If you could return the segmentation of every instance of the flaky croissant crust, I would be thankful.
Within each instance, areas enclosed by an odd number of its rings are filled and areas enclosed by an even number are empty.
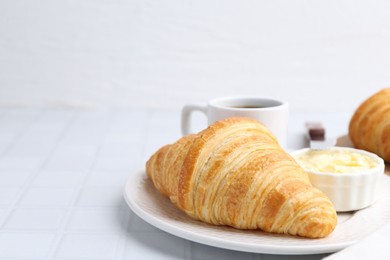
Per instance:
[[[331,233],[335,227],[337,222],[336,213],[329,199],[318,190],[312,187],[307,175],[291,156],[283,151],[272,134],[262,125],[254,120],[243,118],[229,118],[215,123],[199,133],[187,136],[182,138],[172,145],[167,145],[158,150],[148,161],[146,165],[146,173],[160,192],[168,198],[180,209],[193,218],[215,225],[226,225],[241,229],[259,229],[269,232],[283,233],[313,238],[324,237]]]
[[[386,161],[390,163],[390,88],[386,88],[378,92],[363,102],[357,109],[351,119],[349,126],[349,137],[356,148],[363,149],[375,153]]]

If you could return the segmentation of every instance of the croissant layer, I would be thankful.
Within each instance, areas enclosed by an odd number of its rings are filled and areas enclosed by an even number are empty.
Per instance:
[[[173,144],[162,147],[149,159],[146,165],[146,173],[158,191],[169,198],[180,209],[193,218],[208,223],[216,225],[226,225],[241,229],[260,229],[267,232],[282,233],[312,238],[324,237],[330,234],[337,224],[336,212],[328,198],[322,193],[311,185],[308,176],[292,157],[282,150],[274,136],[262,125],[254,120],[243,118],[229,118],[215,123],[199,133],[183,137]]]

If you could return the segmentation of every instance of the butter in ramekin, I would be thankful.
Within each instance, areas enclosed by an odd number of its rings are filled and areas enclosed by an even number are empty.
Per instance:
[[[304,153],[295,156],[296,161],[307,171],[313,171],[327,173],[354,173],[364,171],[378,166],[378,162],[373,158],[364,154],[352,150],[342,149],[328,149],[324,150],[308,150]]]
[[[358,149],[343,147],[334,147],[329,149],[316,151],[309,149],[303,149],[293,152],[292,155],[296,160],[308,174],[311,183],[315,187],[322,191],[331,201],[338,212],[351,211],[358,210],[370,206],[377,200],[379,192],[378,188],[378,184],[384,173],[384,163],[383,159],[372,153]]]

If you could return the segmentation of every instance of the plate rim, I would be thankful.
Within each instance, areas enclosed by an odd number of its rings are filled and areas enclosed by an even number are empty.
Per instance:
[[[256,244],[256,247],[252,244],[242,243],[235,241],[223,240],[213,237],[206,236],[195,231],[184,230],[164,221],[157,217],[152,215],[144,210],[136,201],[136,190],[137,192],[142,180],[148,180],[144,170],[138,169],[127,178],[123,193],[124,198],[127,204],[136,215],[148,223],[162,231],[164,231],[178,237],[191,241],[203,244],[210,246],[243,252],[285,255],[298,255],[319,254],[336,252],[348,246],[352,245],[358,241],[358,239],[337,243],[338,242],[324,245],[305,245],[304,247],[301,245],[266,245]]]

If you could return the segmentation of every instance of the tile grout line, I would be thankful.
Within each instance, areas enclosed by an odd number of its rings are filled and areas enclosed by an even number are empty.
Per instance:
[[[15,185],[15,187],[20,187],[20,191],[17,194],[12,202],[7,208],[5,215],[2,220],[0,224],[0,228],[3,228],[8,219],[13,211],[17,208],[16,206],[19,201],[23,196],[28,188],[33,179],[38,175],[41,169],[35,169],[30,171],[32,172],[30,175],[27,179],[27,181],[22,185]],[[31,122],[25,126],[24,130],[20,132],[14,140],[9,146],[6,150],[4,155],[8,152],[15,143],[22,137],[24,133],[36,123],[44,114],[44,112],[40,110],[40,114],[36,115],[35,119]]]
[[[124,259],[126,246],[126,237],[127,231],[130,225],[131,218],[132,218],[131,214],[127,214],[129,215],[126,215],[126,224],[124,227],[124,231],[123,229],[120,233],[122,236],[120,240],[117,244],[116,253],[114,258],[117,259]]]
[[[87,172],[75,189],[74,196],[62,221],[62,225],[56,230],[56,237],[50,248],[46,258],[49,259],[54,259],[56,254],[58,250],[58,247],[64,236],[66,229],[66,228],[75,209],[75,206],[86,183],[88,179],[92,172],[92,170],[102,146],[102,140],[100,140],[100,142],[97,146],[96,152],[94,156],[93,162],[90,167],[86,172]],[[110,112],[110,121],[112,121],[112,112]],[[107,133],[109,128],[108,126],[105,132]],[[83,112],[78,112],[78,114],[82,113]]]
[[[27,130],[29,128],[36,123],[39,119],[41,117],[45,114],[44,110],[42,110],[40,109],[38,114],[33,117],[33,119],[22,128],[24,129],[19,131],[21,132],[18,132],[12,141],[8,146],[2,153],[0,156],[2,156],[6,155],[19,139],[20,140],[23,135]],[[4,116],[5,112],[4,112],[2,116]]]
[[[55,150],[58,146],[61,140],[76,118],[76,116],[74,112],[73,114],[61,131],[56,142],[53,146],[51,150],[43,162],[39,170],[38,168],[35,173],[31,175],[23,186],[24,186],[23,191],[22,189],[21,193],[16,200],[14,204],[11,208],[12,211],[18,208],[16,205],[21,199],[22,198],[33,181],[42,170],[42,169],[46,163],[47,163],[50,158],[50,156]],[[34,233],[39,232],[39,230],[35,230]],[[52,208],[50,207],[41,207],[44,208]],[[48,231],[43,232],[46,233],[50,231]],[[67,207],[61,207],[64,208],[69,208]]]
[[[29,177],[27,181],[21,186],[21,190],[10,207],[8,209],[7,215],[2,224],[1,223],[1,227],[4,227],[5,224],[8,219],[14,210],[18,208],[17,205],[23,197],[24,195],[27,191],[33,181],[39,174],[46,163],[49,159],[52,153],[56,148],[61,138],[66,132],[74,120],[75,116],[74,113],[66,125],[63,128],[60,133],[56,143],[53,146],[50,153],[47,155],[40,168],[35,170],[34,171]],[[42,230],[35,230],[30,232],[35,233],[41,233],[45,234],[49,233],[53,233],[53,230],[44,230],[40,229]],[[15,230],[7,230],[7,232],[11,231],[15,233]]]
[[[130,212],[131,213],[126,215],[125,223],[126,223],[123,229],[120,233],[122,236],[120,240],[117,244],[117,246],[116,253],[114,258],[117,259],[124,259],[125,257],[126,242],[127,240],[126,238],[132,217],[132,213]],[[147,133],[148,124],[146,123],[148,122],[150,113],[147,111],[145,116],[147,118],[144,123],[143,129],[146,130],[142,133],[144,133],[144,137],[146,137]],[[138,157],[140,157],[140,155],[143,151],[145,146],[143,143],[141,150],[142,150]],[[122,210],[128,209],[126,202],[123,202],[126,204],[125,207],[122,207]],[[133,164],[133,170],[129,170],[131,171],[136,170],[137,166]],[[124,199],[122,195],[122,197],[122,202]],[[125,185],[126,184],[123,184],[123,189]]]
[[[130,227],[130,223],[132,219],[132,214],[135,214],[128,207],[126,202],[125,201],[126,204],[127,205],[125,205],[130,212],[129,213],[126,217],[126,224],[123,231],[121,233],[123,237],[122,238],[118,245],[115,259],[125,259],[125,255],[126,251],[125,252],[126,247],[126,243],[127,239],[126,239],[128,231]],[[143,130],[144,128],[143,134],[144,132],[144,139],[145,141],[148,134],[149,123],[148,123],[150,119],[150,114],[151,114],[149,110],[147,110],[145,115],[146,119],[144,123]],[[145,142],[143,142],[142,145],[141,151],[138,155],[136,161],[140,159],[140,156],[142,159],[142,155],[145,151]],[[136,162],[134,166],[133,164],[133,170],[137,170],[138,166]],[[122,199],[124,200],[123,197],[122,195]],[[120,250],[120,253],[117,252]]]
[[[74,190],[71,201],[68,206],[58,206],[54,208],[67,210],[66,211],[60,222],[60,227],[54,230],[52,229],[33,229],[23,230],[32,233],[46,234],[49,233],[56,235],[55,236],[46,255],[46,259],[52,259],[58,251],[58,247],[66,233],[82,234],[86,234],[86,231],[66,232],[66,228],[69,223],[71,216],[77,207],[75,205],[80,197],[83,188],[90,175],[92,174],[94,165],[96,165],[97,157],[99,154],[102,147],[102,142],[105,138],[103,133],[101,140],[97,142],[97,146],[92,164],[89,169],[85,170],[87,173],[81,180],[80,184],[76,186],[73,186]],[[67,123],[62,128],[60,133],[57,138],[56,142],[53,143],[51,151],[42,163],[41,167],[33,171],[23,185],[18,185],[23,187],[14,201],[12,207],[8,207],[9,211],[8,210],[7,218],[3,217],[3,226],[14,210],[20,208],[19,203],[34,180],[47,163],[50,158],[50,156],[53,152],[61,143],[61,141],[80,113],[74,112],[70,117],[66,119]],[[116,245],[115,257],[116,259],[125,257],[126,250],[126,234],[130,225],[132,215],[127,213],[124,217],[125,224],[122,231],[109,231],[109,234],[116,235],[118,236],[118,241]],[[52,209],[53,207],[49,206],[27,206],[27,208],[36,209]],[[16,138],[13,144],[17,142],[23,134],[27,131],[27,126],[21,133],[21,134],[17,140]],[[107,231],[97,231],[90,234],[107,234]],[[5,232],[14,232],[18,233],[23,231],[18,230],[8,229]],[[97,207],[98,206],[84,206],[84,208],[102,208],[102,206]],[[105,208],[112,208],[113,210],[118,209],[118,207],[110,206],[103,206]],[[148,120],[144,120],[144,129],[147,129]],[[145,150],[145,144],[143,143],[140,149]],[[124,210],[125,206],[121,206],[119,210]],[[107,127],[105,132],[109,131],[110,127]],[[144,132],[143,137],[147,134]],[[34,126],[34,122],[30,124]]]

